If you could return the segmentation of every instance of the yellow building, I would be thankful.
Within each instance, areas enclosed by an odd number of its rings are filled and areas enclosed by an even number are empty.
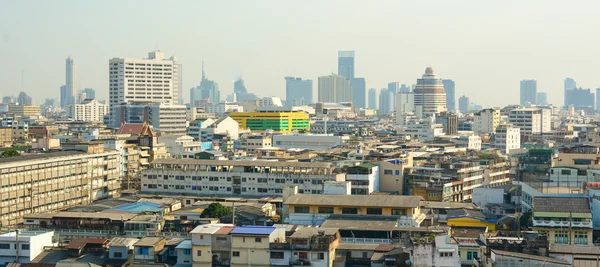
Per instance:
[[[41,115],[41,111],[40,106],[36,106],[16,105],[9,105],[9,108],[8,113],[12,113],[23,117],[28,117],[39,116]]]
[[[307,131],[307,133],[310,129],[310,122],[309,115],[304,112],[287,112],[273,111],[275,112],[267,111],[258,111],[256,112],[231,112],[229,116],[239,123],[239,127],[243,129],[249,129],[253,131],[261,132],[269,130],[276,132]]]
[[[384,195],[332,195],[298,194],[287,198],[285,204],[289,209],[289,224],[311,225],[322,224],[331,214],[389,216],[397,216],[401,218],[398,222],[404,226],[418,226],[426,218],[425,214],[421,213],[419,204],[422,198],[418,196]]]
[[[592,214],[589,199],[586,197],[578,197],[571,195],[565,195],[564,197],[550,196],[536,196],[533,200],[533,210],[532,229],[548,237],[550,245],[558,244],[559,245],[593,245],[593,231]]]
[[[482,212],[478,210],[466,209],[455,209],[447,210],[447,225],[453,227],[487,228],[487,226],[488,231],[495,231],[497,226],[497,221],[493,219],[486,219]]]
[[[275,243],[285,241],[285,228],[280,228],[265,226],[244,226],[235,228],[230,232],[231,240],[231,267],[242,266],[270,266],[271,253],[270,252],[270,242]]]

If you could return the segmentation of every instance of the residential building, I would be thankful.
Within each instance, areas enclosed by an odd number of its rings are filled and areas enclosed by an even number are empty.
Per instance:
[[[270,246],[271,243],[280,243],[285,241],[285,228],[280,228],[269,226],[245,226],[241,227],[236,227],[230,232],[231,238],[231,267],[252,266],[270,266],[271,257]]]
[[[356,107],[357,109],[363,108],[363,109],[367,107],[366,105],[367,99],[366,83],[365,78],[354,78],[349,81],[351,81],[352,93],[352,101]]]
[[[94,99],[86,99],[78,104],[72,104],[70,107],[70,115],[72,119],[76,121],[95,122],[102,122],[104,118],[109,112],[109,105],[100,103]]]
[[[328,76],[322,76],[318,78],[318,102],[331,102],[335,103],[342,102],[352,102],[352,87],[349,80],[345,77],[340,75],[332,74]]]
[[[491,266],[508,266],[521,267],[538,266],[559,267],[576,266],[563,259],[552,257],[548,257],[542,256],[523,253],[501,250],[491,250],[491,254],[490,261]]]
[[[297,149],[322,150],[327,150],[342,145],[342,137],[340,136],[323,135],[309,134],[291,134],[287,135],[272,135],[272,143],[274,147],[289,149],[293,148]]]
[[[12,128],[10,127],[0,127],[0,148],[9,147],[12,145],[13,141],[12,132]]]
[[[369,163],[365,163],[360,165],[348,168],[346,175],[346,181],[351,182],[351,195],[369,195],[375,192],[380,191],[379,170],[379,166]]]
[[[77,85],[76,66],[74,58],[69,57],[66,59],[65,78],[65,85],[66,95],[65,97],[67,101],[63,106],[63,109],[67,109],[69,105],[72,105],[76,103],[77,89]]]
[[[325,267],[334,266],[333,262],[336,257],[336,248],[341,244],[341,237],[337,228],[326,228],[302,227],[289,236],[289,242],[283,244],[285,249],[279,249],[279,243],[271,243],[271,266],[276,265],[289,265],[290,263],[294,265],[305,265]],[[285,263],[283,259],[290,259]],[[290,257],[284,257],[289,254]]]
[[[230,117],[228,115],[227,117],[223,117],[217,120],[208,119],[204,120],[198,120],[191,122],[188,131],[188,135],[201,141],[213,141],[213,137],[216,135],[225,135],[232,139],[239,139],[239,123]]]
[[[377,108],[377,92],[375,88],[371,88],[368,92],[368,109],[376,110]]]
[[[350,80],[354,79],[354,75],[355,71],[354,62],[355,52],[353,51],[338,51],[338,73],[339,75],[344,77],[349,80]]]
[[[421,266],[423,267],[427,266],[444,267],[449,266],[460,267],[461,265],[458,247],[456,243],[451,241],[450,235],[434,235],[432,236],[411,238],[411,246],[408,250],[410,253],[410,259],[412,266]]]
[[[404,125],[406,122],[406,115],[410,113],[410,114],[414,113],[415,109],[414,102],[414,97],[415,97],[414,93],[408,92],[403,92],[396,94],[396,124],[400,125]]]
[[[409,156],[399,158],[383,160],[375,163],[374,164],[379,166],[379,175],[380,191],[398,194],[402,194],[404,181],[403,180],[404,168],[413,166],[413,158]]]
[[[378,114],[385,115],[389,114],[391,113],[393,109],[394,99],[394,94],[386,88],[382,88],[380,91],[379,96],[379,107]]]
[[[456,99],[455,94],[455,83],[453,80],[447,79],[443,79],[442,82],[443,85],[446,93],[446,106],[447,110],[451,111],[455,111],[456,109],[455,103]]]
[[[113,58],[109,60],[109,103],[111,111],[111,116],[110,121],[112,125],[119,125],[120,121],[120,117],[116,114],[115,109],[125,103],[134,102],[158,102],[167,105],[177,105],[181,96],[181,65],[175,56],[166,59],[164,53],[160,51],[148,52],[148,58],[143,59],[137,58]]]
[[[224,114],[230,112],[243,112],[244,110],[243,106],[236,103],[220,103],[216,104],[210,104],[206,106],[206,112],[210,113],[219,114]]]
[[[548,237],[551,246],[555,244],[570,245],[592,245],[593,240],[592,235],[593,229],[592,214],[589,197],[585,196],[567,194],[562,196],[535,196],[533,199],[533,230]]]
[[[551,130],[551,110],[546,108],[518,108],[510,111],[509,116],[508,122],[514,126],[519,128],[522,135],[540,134],[552,131]]]
[[[240,128],[261,132],[271,130],[275,132],[310,131],[310,122],[308,114],[304,112],[257,111],[255,112],[230,112],[229,116],[239,123]]]
[[[283,194],[283,187],[297,185],[300,193],[313,194],[319,194],[323,192],[323,182],[328,181],[344,181],[344,174],[333,174],[335,167],[330,163],[312,162],[308,163],[296,162],[291,162],[236,160],[183,160],[161,159],[152,161],[150,169],[142,171],[142,192],[150,194],[218,195],[270,196]]]
[[[454,135],[458,134],[458,116],[456,113],[450,112],[442,112],[435,117],[436,121],[436,124],[441,124],[443,127],[444,133],[447,135]]]
[[[313,103],[313,80],[304,80],[299,77],[289,77],[285,77],[286,83],[286,102],[287,106],[304,105],[308,105]]]
[[[245,151],[248,153],[253,154],[259,149],[267,148],[271,148],[272,146],[272,137],[269,135],[258,134],[254,134],[252,135],[246,135],[240,138],[241,140],[240,149]]]
[[[520,137],[521,133],[520,132],[520,128],[515,127],[510,124],[503,124],[499,125],[495,132],[494,146],[498,149],[505,154],[509,154],[511,150],[520,148],[520,144],[521,142]]]
[[[464,95],[460,97],[459,98],[459,111],[462,113],[468,113],[470,110],[470,101],[469,97],[468,97]]]
[[[7,266],[11,263],[17,262],[23,264],[30,263],[45,250],[45,247],[51,247],[55,244],[53,240],[55,233],[52,231],[47,232],[37,231],[27,231],[19,230],[19,232],[8,231],[0,235],[0,265]]]
[[[9,105],[8,108],[8,112],[18,116],[25,117],[37,117],[41,115],[41,113],[40,106],[24,105]]]
[[[119,162],[120,154],[116,151],[104,151],[102,143],[82,144],[63,144],[63,149],[82,150],[87,152],[73,151],[67,151],[33,154],[10,158],[0,159],[0,185],[6,185],[20,183],[26,183],[30,185],[27,190],[15,186],[11,187],[5,187],[5,193],[0,196],[0,202],[3,208],[0,212],[1,225],[8,226],[23,222],[23,215],[27,214],[57,211],[73,206],[89,204],[93,201],[100,199],[119,196],[120,185],[119,180],[120,169]]]
[[[190,240],[183,240],[182,242],[178,244],[175,248],[177,253],[177,264],[182,265],[189,265],[193,263],[192,246],[192,241]]]
[[[186,107],[183,105],[171,105],[155,102],[128,102],[130,103],[119,105],[115,105],[112,107],[113,115],[119,118],[113,126],[114,127],[120,127],[123,123],[138,124],[147,122],[152,126],[154,131],[169,135],[185,135],[187,126],[186,115]]]
[[[521,80],[520,83],[520,105],[526,107],[527,103],[534,104],[538,103],[536,98],[537,96],[537,81],[535,80]]]
[[[158,262],[159,258],[159,253],[161,253],[165,247],[166,243],[166,237],[144,237],[138,241],[134,245],[134,258],[136,261],[147,262],[151,263],[154,262]]]
[[[414,100],[414,106],[418,113],[420,112],[423,116],[431,116],[435,114],[446,110],[446,95],[442,81],[442,79],[437,77],[434,73],[433,67],[427,67],[421,79],[417,79],[417,84],[414,91],[415,95]]]
[[[474,113],[474,118],[473,131],[477,134],[489,134],[495,132],[500,122],[500,110],[491,108],[489,109],[484,109]]]
[[[117,237],[113,237],[110,241],[107,246],[108,246],[108,258],[112,260],[123,264],[128,261],[133,254],[134,244],[140,240],[136,238]]]
[[[421,213],[419,203],[422,198],[418,196],[388,195],[325,195],[296,194],[287,198],[284,204],[289,208],[288,224],[311,225],[320,225],[333,215],[338,215],[349,216],[353,215],[370,216],[390,216],[395,217],[398,226],[418,226],[425,218],[425,214]]]

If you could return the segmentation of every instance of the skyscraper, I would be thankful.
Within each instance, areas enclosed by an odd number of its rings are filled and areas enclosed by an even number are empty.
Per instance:
[[[366,108],[366,83],[365,78],[354,78],[351,80],[352,92],[352,102],[354,103],[355,107],[359,109],[362,108]]]
[[[202,62],[202,78],[199,86],[190,89],[190,105],[193,107],[199,106],[196,101],[203,100],[208,100],[207,102],[215,104],[220,102],[220,93],[217,82],[207,79],[204,69],[204,65]]]
[[[130,102],[157,102],[169,105],[174,105],[179,103],[179,84],[181,66],[173,55],[170,59],[166,59],[163,52],[158,51],[148,53],[148,58],[113,58],[109,60],[109,101],[111,114],[110,119],[112,125],[119,125],[119,121],[114,115],[114,108],[118,105]]]
[[[599,112],[600,112],[600,88],[597,88],[596,91],[596,111]]]
[[[398,82],[389,82],[387,88],[392,94],[392,111],[396,106],[396,98],[395,96],[398,92],[399,94],[400,87]]]
[[[65,105],[69,105],[74,104],[76,99],[77,93],[76,82],[77,84],[76,71],[76,66],[75,61],[73,58],[69,57],[66,60],[66,81],[65,83],[67,96],[66,94],[66,100],[67,100]]]
[[[349,80],[344,77],[340,75],[335,74],[331,74],[331,75],[319,77],[318,80],[318,102],[331,102],[335,103],[344,102],[352,102],[352,88]]]
[[[92,88],[86,88],[81,91],[85,94],[85,98],[90,99],[94,99],[96,98],[95,94],[95,90]]]
[[[29,96],[24,92],[20,92],[17,98],[17,103],[20,105],[31,106],[33,102],[31,97]]]
[[[464,95],[460,97],[459,98],[459,111],[462,113],[467,113],[470,109],[470,101],[468,97]]]
[[[455,83],[453,80],[447,79],[443,79],[442,82],[443,83],[446,94],[446,106],[447,110],[453,111],[456,109],[455,104]]]
[[[405,123],[405,115],[408,113],[414,113],[414,93],[408,92],[401,92],[397,94],[396,93],[395,99],[396,97],[396,123],[399,125],[404,125]]]
[[[570,105],[570,90],[573,90],[577,88],[577,86],[575,80],[571,78],[565,78],[564,83],[564,106],[567,107]]]
[[[407,84],[402,84],[399,89],[399,92],[402,93],[407,93],[411,92],[411,90],[410,86],[405,85]]]
[[[527,103],[536,104],[537,102],[537,81],[535,80],[521,80],[520,83],[520,105],[523,106],[527,104]]]
[[[574,88],[576,89],[568,90],[567,93],[569,100],[567,103],[568,106],[573,105],[576,109],[580,110],[578,109],[594,108],[594,94],[590,89]]]
[[[257,100],[258,98],[255,94],[251,93],[249,93],[242,78],[240,78],[234,82],[234,93],[235,101],[239,103],[242,103],[247,100]]]
[[[15,97],[11,96],[6,96],[2,98],[2,103],[5,104],[12,104],[16,102],[16,101]]]
[[[67,89],[66,85],[62,85],[61,87],[60,85],[60,107],[65,110],[68,109],[70,95]]]
[[[386,88],[382,88],[380,91],[379,96],[379,107],[378,114],[385,115],[385,114],[389,114],[392,112],[393,108],[393,103],[394,93]]]
[[[350,80],[354,79],[354,60],[355,52],[353,51],[339,51],[338,54],[338,74]]]
[[[289,77],[285,77],[286,83],[286,98],[287,106],[306,105],[313,103],[313,80],[304,80],[299,77]]]
[[[547,105],[548,104],[547,99],[547,93],[545,92],[538,92],[536,97],[537,99],[537,104],[543,105]]]
[[[432,67],[427,67],[424,74],[421,79],[417,79],[417,84],[414,91],[415,95],[415,108],[418,114],[420,108],[423,116],[429,116],[446,110],[446,94],[442,83],[442,79],[436,76]]]
[[[368,92],[368,109],[376,110],[377,108],[377,92],[375,88],[371,88]]]

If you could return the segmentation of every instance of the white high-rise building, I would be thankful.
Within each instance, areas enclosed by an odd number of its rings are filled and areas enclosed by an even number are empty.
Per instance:
[[[500,111],[495,109],[485,109],[480,111],[479,111],[474,114],[474,118],[473,131],[477,134],[487,134],[495,132],[495,131],[498,126],[500,122]]]
[[[516,127],[520,128],[520,132],[527,135],[536,134],[540,134],[551,131],[551,109],[545,108],[519,108],[510,111],[509,116],[509,123],[514,125]]]
[[[163,52],[157,51],[148,53],[148,58],[143,59],[137,58],[114,58],[109,60],[109,102],[112,114],[115,106],[130,102],[157,102],[168,105],[175,105],[179,103],[181,90],[181,66],[175,56],[166,59]],[[118,119],[111,115],[111,121],[114,125]]]
[[[508,154],[512,149],[520,149],[520,129],[509,124],[504,124],[498,126],[495,133],[495,144],[494,142],[496,148],[502,151],[502,153]]]
[[[326,103],[326,102],[333,103],[348,102],[352,102],[352,88],[350,82],[346,77],[336,74],[332,74],[328,76],[323,76],[318,78],[318,101]]]
[[[399,125],[404,125],[405,123],[405,115],[409,113],[414,113],[415,109],[414,104],[414,93],[408,92],[404,93],[400,93],[396,94],[396,123]]]
[[[69,57],[66,60],[66,80],[65,84],[66,88],[66,94],[65,99],[66,97],[66,102],[63,108],[67,108],[69,104],[70,105],[75,104],[75,101],[77,93],[76,82],[77,84],[76,71],[76,66],[75,61],[73,58]]]
[[[431,116],[446,110],[446,95],[442,79],[437,77],[434,73],[434,71],[431,67],[427,67],[424,74],[421,79],[417,79],[417,84],[414,90],[415,95],[414,100],[415,108],[420,107],[422,108],[422,116]]]
[[[95,122],[102,122],[105,115],[109,113],[109,105],[100,103],[94,99],[86,99],[78,104],[74,104],[70,106],[70,115],[72,119],[76,121]]]

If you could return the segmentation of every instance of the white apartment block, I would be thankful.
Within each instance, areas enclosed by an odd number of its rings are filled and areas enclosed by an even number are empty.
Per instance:
[[[151,169],[143,170],[141,192],[148,194],[200,195],[263,196],[283,195],[284,185],[298,186],[298,192],[306,194],[323,194],[323,184],[327,181],[344,181],[345,175],[334,173],[335,166],[331,163],[311,162],[304,163],[300,162],[289,162],[238,160],[188,160],[156,159],[151,164]]]
[[[519,128],[509,124],[498,125],[498,128],[496,129],[495,142],[495,147],[500,150],[505,154],[507,154],[513,149],[520,149],[520,130]]]
[[[154,128],[152,129],[167,135],[176,135],[180,136],[186,134],[187,125],[186,116],[186,107],[183,105],[170,105],[162,103],[152,102],[130,102],[130,103],[113,106],[112,113],[116,118],[112,126],[115,127],[119,127],[123,122],[128,123],[142,123],[147,122]]]
[[[495,109],[484,109],[474,114],[474,118],[473,131],[477,134],[487,134],[495,132],[496,128],[500,122],[500,111]]]
[[[95,122],[102,122],[105,115],[109,113],[109,105],[100,103],[94,99],[87,99],[78,104],[70,105],[70,115],[72,119],[76,121]]]
[[[54,212],[74,206],[89,204],[95,200],[118,196],[120,187],[119,177],[120,173],[120,153],[116,151],[104,151],[103,144],[89,144],[89,152],[73,151],[67,151],[33,154],[17,157],[0,159],[0,222],[3,227],[23,222],[23,215],[34,213]],[[73,149],[85,149],[88,144],[73,145]]]
[[[396,124],[399,125],[405,125],[406,121],[406,115],[410,113],[414,113],[415,109],[414,102],[414,93],[399,93],[395,95],[396,99]]]
[[[551,109],[543,108],[519,108],[510,111],[509,116],[509,123],[519,128],[521,133],[527,135],[536,134],[540,134],[551,131]]]
[[[227,112],[244,112],[244,110],[243,106],[235,103],[220,103],[216,104],[210,104],[206,106],[206,112],[211,113],[219,114],[223,114]]]
[[[202,122],[198,122],[189,126],[188,130],[188,134],[193,137],[198,139],[203,142],[208,141],[213,141],[213,136],[216,134],[228,135],[227,136],[232,139],[239,139],[239,123],[230,117],[228,116],[217,120],[207,119]]]
[[[44,251],[44,247],[51,247],[55,244],[53,242],[54,232],[52,231],[47,232],[23,231],[19,231],[18,236],[16,232],[8,232],[0,235],[0,265],[5,266],[9,263],[14,263],[16,259],[20,263],[29,263]]]
[[[148,102],[158,102],[170,105],[179,104],[181,86],[180,82],[181,66],[178,62],[176,56],[166,59],[163,52],[158,51],[148,53],[148,58],[144,59],[136,58],[114,58],[109,60],[109,103],[112,111],[113,107],[122,103],[135,101]],[[119,119],[111,116],[111,122]]]
[[[290,134],[288,135],[273,135],[273,146],[279,148],[294,149],[325,150],[341,145],[343,140],[342,136],[336,136],[320,134]]]

